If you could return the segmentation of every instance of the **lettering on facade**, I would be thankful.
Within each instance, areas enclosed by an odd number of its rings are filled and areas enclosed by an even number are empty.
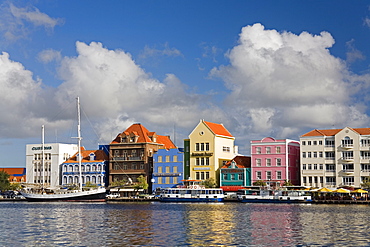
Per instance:
[[[199,152],[195,153],[192,153],[191,156],[207,156],[208,157],[213,155],[213,153],[209,152]]]
[[[32,150],[42,150],[42,146],[38,147],[32,147]],[[52,148],[52,146],[44,146],[44,150],[51,150]]]
[[[243,172],[243,169],[223,169],[222,168],[221,173],[239,173]]]
[[[195,168],[193,169],[195,170],[210,170],[210,167],[197,167]]]

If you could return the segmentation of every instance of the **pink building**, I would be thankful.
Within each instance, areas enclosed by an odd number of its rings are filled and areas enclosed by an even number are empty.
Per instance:
[[[300,162],[300,143],[297,141],[286,139],[277,140],[270,137],[266,137],[261,140],[251,141],[251,170],[252,184],[257,181],[261,180],[270,186],[282,186],[286,180],[290,180],[293,185],[300,185],[300,176],[299,172]]]

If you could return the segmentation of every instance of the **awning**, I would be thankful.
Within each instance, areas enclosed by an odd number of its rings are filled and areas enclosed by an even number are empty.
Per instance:
[[[244,189],[244,187],[242,186],[221,186],[220,188],[224,190],[222,191],[229,192],[236,192],[240,189]]]

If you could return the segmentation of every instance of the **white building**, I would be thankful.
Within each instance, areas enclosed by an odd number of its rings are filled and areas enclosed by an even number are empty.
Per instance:
[[[333,187],[331,188],[350,186],[359,188],[364,179],[370,175],[370,128],[351,128],[347,127],[342,129],[313,130],[301,136],[300,140],[301,146],[301,183],[303,186],[322,187]]]
[[[26,145],[26,168],[27,174],[26,179],[28,183],[44,184],[46,186],[55,187],[61,184],[60,178],[61,176],[61,169],[60,165],[67,160],[72,156],[78,151],[78,145],[74,144],[48,143],[44,145],[44,163],[42,157],[42,144],[30,144]]]

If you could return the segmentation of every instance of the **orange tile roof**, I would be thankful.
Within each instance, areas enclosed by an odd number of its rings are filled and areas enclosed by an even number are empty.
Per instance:
[[[93,162],[91,161],[90,160],[90,154],[93,153],[95,154],[95,158],[94,162],[102,162],[108,160],[108,155],[102,150],[85,150],[82,146],[81,148],[81,155],[83,158],[81,162]],[[66,161],[68,163],[78,163],[76,156],[78,153],[78,152],[75,154]]]
[[[301,137],[318,136],[333,136],[335,135],[343,129],[331,129],[319,130],[315,129],[311,131],[301,136]],[[349,128],[361,135],[370,135],[370,128]]]
[[[175,144],[172,141],[169,136],[167,136],[157,135],[156,132],[151,132],[142,125],[139,123],[135,123],[137,124],[133,124],[123,132],[126,136],[127,135],[133,134],[138,137],[137,143],[154,143],[152,140],[150,137],[156,137],[156,141],[155,143],[162,144],[163,144],[166,149],[176,148]],[[120,141],[121,133],[117,135],[117,137],[110,143],[113,144],[117,144],[121,143]]]
[[[25,183],[26,179],[26,168],[0,168],[0,171],[3,171],[9,174],[9,181],[12,182],[15,180],[17,181],[15,182],[21,182],[23,176],[23,180]]]
[[[211,123],[212,122],[203,121],[210,129],[214,134],[219,135],[231,137],[233,137],[229,131],[221,124]]]
[[[226,164],[220,168],[229,168],[230,165],[233,160],[235,162],[237,167],[240,168],[251,168],[251,157],[247,156],[236,156],[230,161],[226,162]]]

